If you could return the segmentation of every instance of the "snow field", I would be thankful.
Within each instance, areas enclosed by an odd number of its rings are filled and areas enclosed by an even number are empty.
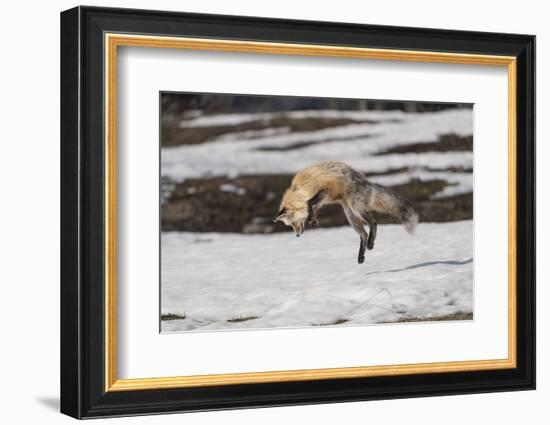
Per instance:
[[[356,261],[359,239],[350,227],[308,230],[298,239],[292,232],[263,235],[170,232],[162,234],[161,306],[163,314],[176,314],[186,319],[162,321],[162,332],[201,330],[224,330],[244,328],[257,328],[371,324],[402,321],[418,318],[427,319],[473,311],[473,221],[445,223],[419,223],[414,236],[408,235],[400,225],[380,225],[374,250],[367,252],[365,263],[359,266]]]

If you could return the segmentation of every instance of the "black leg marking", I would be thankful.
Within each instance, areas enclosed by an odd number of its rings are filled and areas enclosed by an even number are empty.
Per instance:
[[[360,240],[360,244],[358,256],[358,263],[361,264],[364,262],[365,258],[364,253],[365,255],[365,244],[363,240],[361,238]]]
[[[377,224],[373,216],[369,213],[365,213],[364,212],[363,217],[368,224],[369,228],[369,234],[367,242],[367,249],[371,251],[374,247],[374,242],[376,238],[377,232]]]
[[[372,250],[374,247],[374,241],[376,233],[376,232],[371,229],[369,233],[369,236],[367,242],[367,248],[368,250]]]

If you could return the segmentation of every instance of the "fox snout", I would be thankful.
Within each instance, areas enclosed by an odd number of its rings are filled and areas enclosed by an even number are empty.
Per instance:
[[[292,227],[297,237],[303,234],[305,227],[305,218],[296,218],[295,214],[291,214],[284,208],[282,208],[273,219],[274,223],[278,222],[282,222],[286,225]]]
[[[299,221],[298,221],[291,223],[291,226],[296,234],[296,237],[298,237],[302,235],[304,231],[305,225],[305,220],[301,220]]]

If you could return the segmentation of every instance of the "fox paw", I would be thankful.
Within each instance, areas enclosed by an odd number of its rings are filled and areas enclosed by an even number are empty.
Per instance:
[[[364,256],[359,256],[358,259],[358,264],[362,264],[364,262],[365,258]]]
[[[368,250],[372,250],[374,247],[374,242],[370,242],[368,243],[367,244],[367,248]]]
[[[309,225],[311,225],[313,227],[317,227],[319,224],[317,220],[318,219],[313,218],[308,220]]]

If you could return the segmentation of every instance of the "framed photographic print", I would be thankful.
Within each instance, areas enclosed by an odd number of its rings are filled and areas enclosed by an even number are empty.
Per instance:
[[[61,13],[61,189],[62,193],[61,370],[61,412],[80,418],[533,389],[535,385],[535,267],[534,36],[86,7],[78,7]]]

